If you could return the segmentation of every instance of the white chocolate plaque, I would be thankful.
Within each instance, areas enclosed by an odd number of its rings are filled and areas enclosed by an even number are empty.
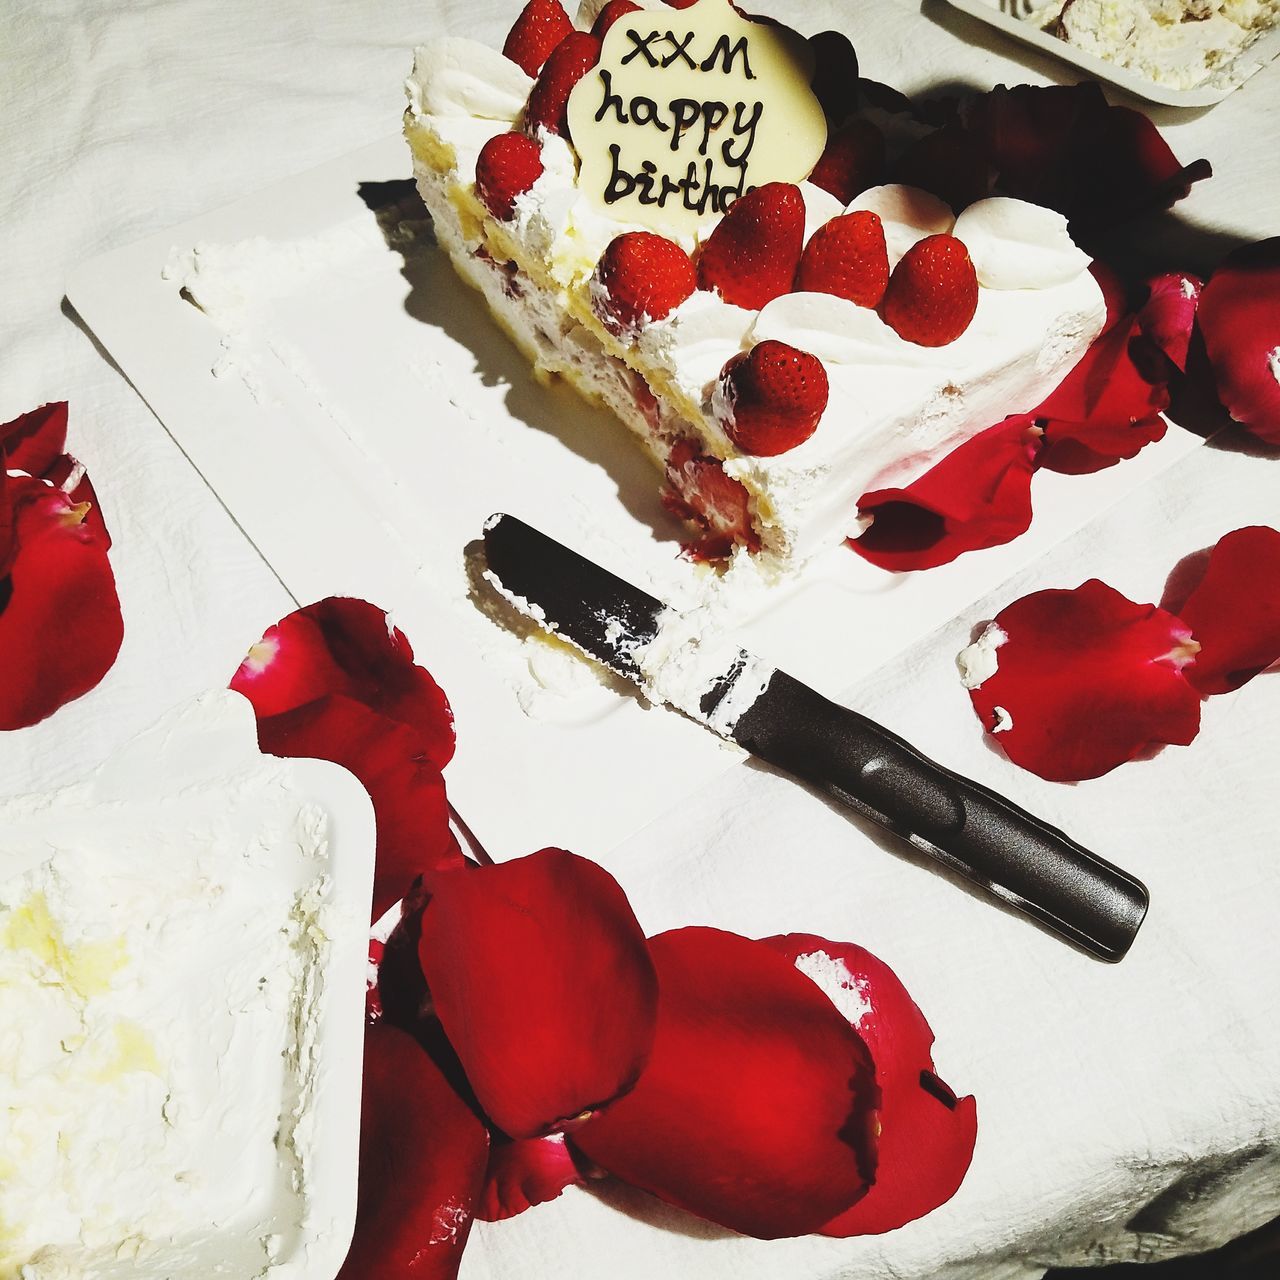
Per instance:
[[[578,82],[569,98],[568,117],[573,144],[580,158],[579,186],[598,207],[617,220],[663,232],[688,233],[724,211],[744,192],[772,181],[798,182],[809,174],[826,146],[827,126],[822,109],[810,86],[814,61],[805,39],[787,28],[742,16],[727,0],[700,0],[689,9],[642,9],[615,22],[606,36],[598,65]]]

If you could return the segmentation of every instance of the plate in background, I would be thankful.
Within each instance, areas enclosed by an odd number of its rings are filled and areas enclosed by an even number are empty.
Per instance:
[[[1025,0],[945,0],[953,7],[1004,32],[1011,37],[1081,69],[1094,78],[1111,83],[1142,99],[1164,105],[1188,108],[1208,107],[1220,102],[1280,53],[1280,27],[1275,27],[1260,36],[1238,54],[1227,79],[1220,84],[1181,89],[1159,84],[1064,41],[1013,14],[1030,10]]]

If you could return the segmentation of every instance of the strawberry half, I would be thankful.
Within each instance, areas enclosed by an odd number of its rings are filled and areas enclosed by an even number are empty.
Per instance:
[[[571,20],[558,0],[529,0],[512,27],[503,46],[503,54],[518,65],[531,77],[537,76],[549,56],[562,40],[574,30]]]
[[[510,132],[492,137],[480,151],[476,165],[476,191],[482,203],[494,217],[504,221],[513,217],[515,200],[531,188],[543,171],[540,147],[536,141],[524,134]]]
[[[628,232],[617,236],[606,249],[595,270],[590,291],[593,309],[607,327],[615,332],[634,331],[648,321],[662,319],[694,292],[697,284],[696,272],[689,256],[679,245],[657,234],[646,232]]]
[[[568,139],[567,103],[574,86],[598,62],[602,42],[597,36],[584,32],[571,31],[555,48],[546,61],[531,92],[526,111],[525,130],[532,135],[539,126]]]
[[[615,22],[631,13],[639,11],[641,6],[631,0],[608,0],[596,18],[591,28],[591,34],[595,36],[602,41],[610,28]]]
[[[666,466],[667,488],[663,495],[664,505],[676,515],[697,525],[701,533],[697,540],[683,547],[687,555],[700,562],[726,559],[737,546],[745,546],[749,552],[757,551],[762,543],[752,521],[749,494],[739,481],[726,474],[719,459],[702,454],[688,439],[679,439],[673,447]]]
[[[827,191],[846,205],[861,192],[882,182],[885,165],[885,146],[883,134],[873,123],[864,119],[855,119],[830,135],[822,155],[809,176],[809,181]]]
[[[905,340],[934,348],[951,343],[965,331],[975,314],[978,298],[976,274],[965,245],[952,235],[936,234],[917,242],[902,258],[891,275],[883,302],[883,318]]]
[[[776,340],[766,340],[730,359],[721,371],[718,393],[729,409],[722,424],[731,440],[744,452],[760,456],[775,456],[800,445],[814,433],[830,396],[828,380],[823,364],[811,354]]]
[[[805,247],[797,275],[796,288],[802,291],[827,293],[848,299],[860,306],[874,308],[881,302],[890,278],[885,238],[881,218],[873,211],[858,211],[833,218],[814,233]]]
[[[774,298],[790,291],[803,249],[805,208],[798,186],[776,181],[756,188],[735,201],[703,246],[697,265],[698,288],[717,291],[726,302],[757,311]]]

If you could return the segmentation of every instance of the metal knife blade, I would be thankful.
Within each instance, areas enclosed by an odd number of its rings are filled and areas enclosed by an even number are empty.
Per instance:
[[[651,698],[669,703],[766,761],[835,798],[1091,954],[1115,962],[1127,952],[1148,909],[1148,892],[1140,881],[996,793],[934,762],[886,728],[832,701],[721,637],[699,635],[696,626],[682,632],[680,615],[646,593],[512,516],[495,514],[485,525],[484,537],[489,570],[518,609],[640,687]]]
[[[483,536],[488,567],[503,591],[521,611],[633,683],[642,678],[634,652],[657,636],[663,603],[511,515],[495,514],[485,523]]]

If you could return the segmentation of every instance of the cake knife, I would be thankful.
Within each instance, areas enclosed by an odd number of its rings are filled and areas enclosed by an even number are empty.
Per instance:
[[[646,593],[514,517],[498,513],[485,522],[484,538],[488,568],[502,591],[523,613],[659,700],[667,702],[753,754],[846,805],[1092,955],[1115,963],[1127,953],[1147,910],[1149,893],[1141,882],[1001,796],[931,760],[890,731],[731,644],[711,644],[679,679],[662,680],[652,658],[666,635],[680,634],[680,616]]]

